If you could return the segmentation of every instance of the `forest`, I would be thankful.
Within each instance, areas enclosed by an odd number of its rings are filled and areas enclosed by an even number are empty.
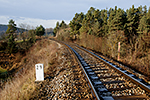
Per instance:
[[[120,62],[130,67],[139,72],[149,76],[150,74],[150,7],[148,10],[147,6],[143,6],[145,7],[140,6],[136,8],[135,8],[133,4],[132,7],[126,10],[119,8],[118,9],[116,5],[114,8],[100,10],[93,7],[91,7],[85,15],[82,11],[81,13],[76,13],[75,15],[68,25],[63,21],[61,23],[57,22],[55,29],[54,27],[54,32],[56,35],[57,39],[65,41],[72,41],[82,46],[90,49],[100,53],[103,55]],[[120,41],[120,51],[118,51],[118,44]],[[120,56],[119,60],[118,58],[118,52]]]

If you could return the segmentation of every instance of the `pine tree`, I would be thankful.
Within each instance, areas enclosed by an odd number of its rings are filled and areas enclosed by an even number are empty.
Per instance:
[[[36,28],[36,34],[37,36],[41,36],[45,34],[45,29],[41,24],[40,26]]]
[[[99,22],[98,21],[96,22],[95,23],[93,27],[93,35],[100,37],[104,36],[103,35],[103,30],[102,30]]]
[[[6,34],[8,34],[8,37],[7,38],[8,40],[7,45],[8,43],[7,47],[7,51],[8,53],[12,53],[16,51],[16,47],[15,38],[15,33],[17,29],[16,26],[15,21],[13,21],[12,18],[9,22],[8,26],[7,24],[8,28],[6,31]]]
[[[10,35],[11,34],[15,33],[16,29],[17,31],[16,25],[14,20],[13,22],[12,18],[9,22],[8,26],[7,24],[8,28],[6,31],[6,33]]]
[[[109,12],[109,16],[107,25],[108,27],[108,33],[106,34],[110,34],[111,33],[113,24],[112,25],[113,21],[113,20],[116,14],[114,10],[115,9],[110,8]]]
[[[71,34],[73,38],[74,35],[76,40],[76,35],[79,35],[81,33],[79,31],[82,25],[82,21],[84,17],[84,14],[81,12],[80,14],[76,13],[75,16],[72,21],[71,20],[69,25],[71,29]]]
[[[147,13],[147,6],[146,5],[142,8],[144,8],[144,12],[143,12],[145,16]]]
[[[150,6],[149,9],[146,15],[147,19],[147,22],[149,26],[150,24]]]
[[[81,24],[77,22],[73,21],[71,21],[69,25],[71,29],[71,35],[75,36],[74,35],[76,36],[78,34],[79,36],[79,29],[81,28]]]
[[[108,14],[107,10],[102,10],[101,13],[101,18],[102,20],[101,31],[100,30],[101,34],[103,34],[104,37],[108,32],[107,19],[108,21]]]
[[[59,27],[63,29],[66,28],[67,28],[67,24],[62,20],[62,21],[59,26]]]
[[[140,36],[141,34],[145,36],[148,36],[150,31],[150,8],[148,12],[148,13],[142,17],[139,23],[138,32]]]
[[[91,7],[90,8],[88,11],[88,13],[91,13],[93,15],[95,11],[95,8]]]
[[[29,39],[30,43],[35,43],[36,41],[36,35],[35,30],[29,30],[28,35],[29,35]]]
[[[88,13],[86,15],[86,23],[88,28],[90,29],[94,23],[94,17],[91,12],[92,11],[88,11]]]
[[[88,27],[88,23],[86,17],[84,17],[82,22],[82,26],[79,30],[80,33],[87,33],[89,29]]]
[[[135,10],[134,5],[131,6],[133,7],[128,10],[127,11],[127,23],[125,25],[126,30],[127,28],[126,36],[127,34],[128,38],[130,38],[134,35],[136,35],[136,31],[138,28],[139,17],[136,12],[136,8]]]
[[[143,15],[146,15],[144,13],[146,12],[144,11],[143,10],[144,7],[141,6],[136,9],[136,13],[139,18],[139,21],[141,19]]]
[[[77,21],[81,26],[82,24],[83,18],[86,16],[82,13],[84,12],[82,12],[78,15],[77,20]]]
[[[8,41],[7,45],[8,43],[7,47],[7,51],[8,53],[12,53],[15,52],[16,47],[15,38],[13,34],[11,34],[8,40]]]
[[[54,29],[54,33],[55,37],[57,33],[58,32],[60,24],[59,26],[59,21],[58,23],[57,21],[56,26]]]
[[[146,30],[147,26],[147,19],[145,15],[141,18],[138,29],[138,31],[139,34],[143,34]],[[147,33],[147,32],[146,31],[146,33]]]
[[[97,22],[97,21],[101,23],[102,19],[101,21],[101,15],[100,17],[101,13],[98,9],[96,10],[95,10],[93,14],[94,16],[95,22]]]
[[[109,30],[110,32],[113,31],[117,31],[125,29],[124,28],[124,21],[125,23],[124,19],[125,21],[125,16],[124,11],[119,8],[116,12],[115,17],[112,19]]]

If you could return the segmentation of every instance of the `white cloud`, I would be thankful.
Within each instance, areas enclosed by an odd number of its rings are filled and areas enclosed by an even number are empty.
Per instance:
[[[56,26],[56,22],[60,22],[63,20],[48,20],[33,18],[19,17],[14,16],[8,17],[10,16],[0,16],[0,20],[1,24],[8,24],[9,20],[12,19],[14,20],[18,27],[20,25],[18,24],[24,23],[22,24],[27,24],[34,27],[41,25],[46,28],[54,28]],[[66,24],[69,24],[70,21],[68,20],[64,20]]]

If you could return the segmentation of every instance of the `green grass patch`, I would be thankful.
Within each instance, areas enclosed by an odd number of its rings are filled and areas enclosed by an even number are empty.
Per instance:
[[[16,43],[20,43],[23,42],[23,38],[22,40],[17,40]],[[30,39],[25,39],[25,41],[28,41]]]
[[[0,67],[0,74],[6,72],[7,72],[7,70]]]
[[[6,76],[8,72],[7,71],[7,70],[0,67],[0,78],[2,78]]]

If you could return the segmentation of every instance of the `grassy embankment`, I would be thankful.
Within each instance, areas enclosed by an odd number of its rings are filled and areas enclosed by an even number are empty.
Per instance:
[[[34,92],[36,88],[35,79],[35,64],[39,63],[43,63],[44,65],[44,73],[46,73],[47,68],[53,66],[55,63],[57,59],[57,58],[61,57],[62,53],[59,45],[55,42],[54,42],[45,39],[39,40],[38,40],[28,51],[25,56],[21,58],[20,62],[19,62],[15,65],[20,69],[11,80],[10,78],[3,87],[3,88],[0,89],[0,99],[3,100],[14,100],[18,99],[20,100],[24,99],[28,99],[32,97],[32,93]],[[0,71],[4,72],[7,71],[3,69]]]

